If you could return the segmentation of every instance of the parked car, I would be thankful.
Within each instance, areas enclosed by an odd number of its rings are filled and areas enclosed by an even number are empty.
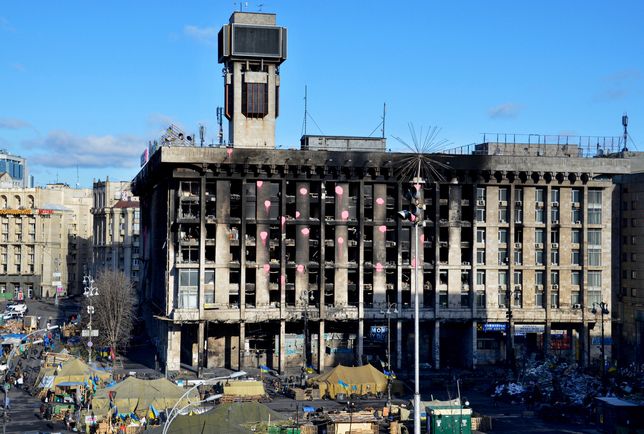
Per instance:
[[[12,311],[7,311],[3,314],[3,318],[6,322],[6,320],[11,320],[22,319],[24,316],[24,314],[20,312]]]
[[[27,305],[24,303],[14,303],[16,304],[11,304],[7,305],[6,310],[6,312],[17,312],[23,314],[27,313],[28,309]]]

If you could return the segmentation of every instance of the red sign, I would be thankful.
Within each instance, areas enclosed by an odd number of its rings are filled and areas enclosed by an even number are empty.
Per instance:
[[[54,211],[51,209],[39,209],[38,212],[38,214],[42,215],[46,215],[53,214]]]

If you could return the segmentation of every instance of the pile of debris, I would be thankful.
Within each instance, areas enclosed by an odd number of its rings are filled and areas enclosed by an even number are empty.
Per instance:
[[[563,403],[575,406],[586,406],[601,389],[601,382],[598,378],[584,373],[579,366],[552,357],[542,361],[528,360],[522,371],[517,382],[507,382],[496,386],[491,396],[495,399],[502,399],[515,401],[520,400],[530,405],[536,405],[542,403]]]

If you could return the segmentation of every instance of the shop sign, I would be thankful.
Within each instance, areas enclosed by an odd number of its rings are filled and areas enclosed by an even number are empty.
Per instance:
[[[593,336],[592,339],[592,345],[602,345],[602,340],[601,336]],[[604,341],[604,345],[612,345],[612,337],[608,336],[605,336],[603,340]]]
[[[533,324],[519,324],[514,326],[514,335],[523,335],[529,333],[545,333],[545,325]]]
[[[484,323],[482,327],[482,331],[485,332],[505,332],[507,328],[507,324],[505,323]]]
[[[384,342],[386,340],[388,331],[386,326],[371,326],[370,331],[370,337],[372,341],[380,342]]]
[[[31,215],[33,210],[29,209],[0,209],[0,215]]]
[[[51,209],[39,209],[38,212],[38,214],[43,215],[50,215],[54,213],[55,212]]]

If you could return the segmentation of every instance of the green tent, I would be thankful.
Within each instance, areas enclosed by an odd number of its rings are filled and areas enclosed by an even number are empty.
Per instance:
[[[105,416],[110,410],[110,392],[113,397],[113,405],[117,408],[119,413],[134,413],[139,417],[146,416],[151,404],[158,411],[172,408],[187,390],[164,378],[153,380],[146,380],[128,377],[124,380],[110,387],[98,390],[92,402],[93,410],[96,416]],[[190,403],[199,401],[198,391],[193,390],[187,399],[179,403],[178,409]]]
[[[172,434],[245,434],[257,432],[263,432],[255,427],[260,424],[265,428],[270,420],[271,425],[276,422],[284,421],[284,416],[262,404],[255,401],[251,402],[229,403],[222,404],[207,412],[200,415],[186,416],[178,416],[172,423],[168,432]],[[154,429],[149,434],[161,433],[163,429]]]

